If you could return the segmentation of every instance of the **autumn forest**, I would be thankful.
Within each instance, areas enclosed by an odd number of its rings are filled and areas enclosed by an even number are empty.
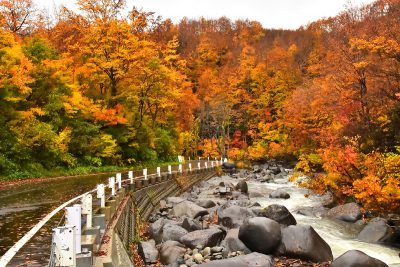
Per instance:
[[[81,166],[128,166],[140,162],[175,160],[177,154],[187,157],[227,157],[237,162],[260,161],[273,158],[297,163],[296,170],[313,178],[302,184],[318,192],[330,191],[339,199],[352,198],[372,210],[399,210],[400,200],[400,0],[379,0],[369,5],[358,8],[350,6],[336,17],[319,20],[295,30],[264,29],[259,22],[246,20],[232,21],[223,17],[217,20],[201,19],[183,19],[176,25],[172,21],[127,5],[123,0],[77,0],[79,13],[62,7],[52,16],[37,9],[30,0],[5,0],[0,2],[0,174],[3,180],[34,177],[44,170],[75,168]]]

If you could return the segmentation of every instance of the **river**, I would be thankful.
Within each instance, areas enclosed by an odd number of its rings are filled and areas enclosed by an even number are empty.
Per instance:
[[[278,183],[261,183],[253,181],[249,182],[249,191],[254,191],[268,195],[271,190],[282,189],[290,194],[290,198],[286,199],[254,198],[253,201],[259,202],[261,206],[265,207],[271,204],[278,204],[286,206],[294,216],[298,224],[302,224],[311,225],[316,231],[330,246],[332,250],[334,259],[349,250],[356,249],[362,251],[367,254],[384,262],[393,267],[400,267],[400,258],[399,256],[400,250],[382,245],[362,242],[355,240],[355,238],[361,229],[357,224],[349,223],[336,220],[331,220],[326,218],[305,216],[297,213],[298,210],[305,207],[322,207],[322,202],[324,198],[318,195],[312,194],[309,190],[302,188],[298,188],[295,184],[290,183],[287,178],[275,181]],[[307,193],[308,197],[305,196]]]

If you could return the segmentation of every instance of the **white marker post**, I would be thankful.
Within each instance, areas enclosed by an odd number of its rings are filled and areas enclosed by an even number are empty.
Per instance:
[[[159,167],[157,167],[157,172],[156,170],[157,174],[157,177],[161,177],[161,168]]]
[[[100,184],[98,185],[97,186],[97,198],[100,198],[101,206],[103,209],[105,206],[105,186],[104,184]]]
[[[205,169],[208,169],[208,163],[206,161],[205,163],[204,166],[205,164]]]
[[[55,257],[55,266],[67,266],[69,267],[76,266],[76,258],[75,241],[76,243],[75,236],[75,227],[71,225],[61,226],[53,229],[53,240],[55,247],[54,251]]]
[[[168,174],[172,174],[172,169],[171,165],[168,165]]]
[[[214,168],[214,161],[211,162],[211,167]]]
[[[118,189],[119,191],[122,187],[122,177],[121,173],[117,173],[116,176],[116,180],[118,184]]]
[[[209,157],[207,157],[207,161],[210,161]]]
[[[180,174],[181,173],[183,172],[182,168],[182,164],[179,164],[178,169]]]
[[[115,196],[115,177],[110,177],[109,180],[109,185],[108,185],[111,190],[111,195],[114,196]]]
[[[202,163],[198,162],[198,167],[199,171],[201,168],[201,164]]]
[[[86,194],[82,199],[82,209],[81,213],[87,216],[86,224],[87,228],[91,228],[92,226],[92,195],[90,194]]]
[[[143,175],[145,180],[147,180],[147,176],[148,172],[147,174],[147,169],[143,169]]]
[[[192,172],[192,166],[190,162],[188,165],[188,167],[190,172]]]
[[[75,250],[77,254],[81,253],[81,205],[77,204],[76,204],[71,207],[66,207],[65,216],[65,225],[68,226],[74,226],[75,228]]]
[[[133,184],[133,171],[129,171],[128,173],[128,177],[130,180],[130,184]]]

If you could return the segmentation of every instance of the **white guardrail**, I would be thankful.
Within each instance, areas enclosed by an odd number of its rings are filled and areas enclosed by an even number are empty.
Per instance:
[[[96,188],[78,196],[64,203],[45,216],[29,231],[8,250],[0,259],[0,267],[5,267],[21,249],[26,244],[31,240],[34,236],[51,218],[65,208],[69,218],[65,218],[69,225],[53,229],[53,233],[60,235],[61,239],[55,240],[56,245],[61,245],[66,242],[65,238],[71,238],[76,245],[74,247],[69,253],[63,264],[55,265],[56,266],[73,266],[76,261],[75,260],[76,254],[81,252],[80,243],[80,231],[75,231],[80,229],[80,224],[75,221],[75,223],[71,222],[76,218],[80,219],[81,214],[86,214],[87,218],[88,226],[91,226],[92,211],[91,207],[92,203],[92,193],[97,192],[97,196],[100,200],[100,207],[105,207],[105,190],[106,186],[103,184],[99,184]],[[108,186],[111,190],[111,196],[116,195],[116,190],[115,185],[117,184],[119,190],[122,186],[122,183],[128,183],[133,184],[134,179],[148,179],[147,169],[143,169],[143,176],[133,177],[133,171],[128,171],[128,179],[122,180],[122,174],[117,172],[116,177],[110,177],[108,181]],[[178,173],[182,173],[182,164],[179,164],[178,171],[172,171],[171,165],[169,165],[167,174]],[[211,167],[217,166],[228,160],[226,159],[218,161],[211,161]],[[86,201],[82,201],[82,205],[75,205],[71,207],[67,206],[71,204],[83,199],[88,196],[90,196]],[[64,248],[56,248],[55,251],[57,254],[67,250]],[[204,162],[204,168],[208,169],[209,158],[206,159],[208,160]],[[188,171],[192,172],[192,165],[189,158]],[[155,175],[161,176],[160,167],[157,167],[157,171]],[[201,169],[201,162],[199,161],[197,165],[197,169]],[[72,259],[68,257],[72,255]],[[60,257],[57,261],[61,261]],[[182,163],[181,159],[178,160]]]

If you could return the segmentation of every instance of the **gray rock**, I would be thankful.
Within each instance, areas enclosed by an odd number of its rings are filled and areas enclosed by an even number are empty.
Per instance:
[[[257,198],[264,197],[265,195],[259,192],[251,191],[249,193],[249,197],[252,198]]]
[[[276,190],[272,192],[271,192],[269,196],[271,198],[279,198],[286,199],[290,198],[290,196],[287,192],[280,190]]]
[[[248,249],[244,243],[239,239],[239,229],[237,228],[235,229],[230,229],[227,233],[225,238],[221,243],[221,247],[222,245],[225,249],[225,253],[229,253],[238,251],[242,251],[246,254],[247,254],[251,253],[250,249]]]
[[[314,217],[320,218],[326,215],[328,211],[327,208],[323,207],[304,207],[297,210],[298,215],[299,214],[301,214],[305,216]]]
[[[173,224],[168,223],[163,226],[162,240],[164,241],[171,240],[175,241],[179,241],[181,237],[188,233],[188,231],[179,225]]]
[[[360,251],[356,250],[350,250],[340,256],[332,262],[330,266],[333,267],[388,267],[388,265],[381,261],[372,257],[371,257],[364,253]]]
[[[180,243],[176,241],[167,241],[161,245],[160,250],[160,259],[161,263],[166,265],[176,263],[179,258],[185,254],[186,250],[183,244]]]
[[[236,190],[238,190],[243,193],[246,194],[248,193],[248,186],[246,182],[246,181],[243,180],[239,182],[235,187]]]
[[[274,175],[276,175],[280,173],[281,171],[281,169],[277,166],[271,166],[270,165],[269,170],[271,170]]]
[[[215,207],[216,205],[214,201],[207,199],[202,199],[198,201],[195,203],[201,207],[208,209],[209,208]]]
[[[201,230],[202,228],[201,223],[196,220],[186,217],[185,217],[183,221],[181,226],[186,230],[189,232],[197,230]]]
[[[296,225],[297,223],[294,217],[293,216],[286,207],[281,205],[275,204],[273,204],[264,209],[261,214],[262,216],[273,220],[279,223],[287,226],[290,225]]]
[[[236,228],[243,224],[243,221],[247,218],[252,217],[254,216],[252,212],[248,209],[243,207],[235,206],[231,206],[229,207],[218,211],[218,223],[228,228]]]
[[[195,218],[203,216],[209,213],[205,208],[199,206],[192,202],[188,201],[183,201],[173,207],[173,214],[179,217],[180,216],[186,216],[194,219]]]
[[[260,253],[255,252],[250,254],[227,259],[213,261],[199,265],[199,267],[272,267],[273,265],[273,261],[271,257]]]
[[[210,247],[218,245],[225,236],[225,232],[218,228],[209,228],[211,229],[199,230],[187,233],[186,235],[182,236],[180,241],[185,245],[190,248],[195,248],[198,246],[203,248],[208,246]]]
[[[148,264],[156,263],[158,258],[159,253],[155,246],[155,241],[151,239],[152,240],[147,241],[143,241],[139,243],[138,248],[139,255],[140,255],[145,263]]]
[[[357,238],[358,239],[365,242],[383,242],[387,240],[390,236],[391,232],[390,226],[388,225],[386,220],[382,218],[374,218],[368,223],[358,235]]]
[[[355,222],[361,218],[362,216],[360,208],[356,203],[348,203],[346,204],[337,206],[329,210],[327,214],[328,217],[336,218],[336,219],[349,222]]]
[[[260,253],[269,254],[273,253],[280,243],[281,239],[281,229],[279,223],[273,220],[267,218],[261,217],[256,217],[245,220],[239,229],[239,238],[251,251]]]
[[[324,262],[331,261],[333,257],[331,249],[327,243],[321,238],[311,226],[305,225],[292,225],[282,229],[282,241],[280,246],[278,250],[277,249],[278,254],[301,259],[310,260],[314,262]]]

